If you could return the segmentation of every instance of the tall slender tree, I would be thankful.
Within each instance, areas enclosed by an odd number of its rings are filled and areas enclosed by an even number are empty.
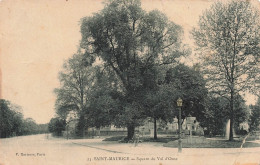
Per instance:
[[[234,96],[239,94],[240,92],[252,89],[259,92],[259,80],[257,84],[256,78],[260,70],[259,66],[260,52],[260,35],[259,14],[257,10],[251,5],[249,1],[234,1],[222,2],[217,2],[211,6],[210,10],[206,10],[200,18],[198,27],[193,29],[192,33],[195,40],[195,42],[203,60],[204,64],[202,68],[204,72],[208,88],[216,94],[226,98],[230,103],[230,135],[229,140],[233,140],[234,109]]]
[[[70,111],[77,113],[77,119],[79,120],[78,125],[78,131],[79,135],[84,136],[85,128],[87,125],[87,106],[89,97],[88,96],[89,92],[88,92],[93,84],[92,84],[94,77],[95,72],[94,71],[94,67],[90,67],[85,65],[86,64],[86,60],[80,52],[74,55],[74,56],[64,63],[63,70],[59,75],[60,83],[61,83],[61,87],[54,90],[57,96],[56,104],[55,105],[57,114],[65,120]]]

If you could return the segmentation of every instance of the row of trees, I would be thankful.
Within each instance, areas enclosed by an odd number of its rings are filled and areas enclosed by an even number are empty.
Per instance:
[[[171,21],[162,13],[156,10],[148,12],[142,10],[140,0],[125,1],[121,0],[111,0],[106,3],[104,9],[90,17],[81,18],[81,30],[82,38],[78,53],[66,62],[60,75],[61,87],[54,90],[57,95],[56,110],[60,118],[65,120],[70,112],[74,112],[79,121],[77,129],[81,132],[87,128],[94,126],[98,128],[112,124],[119,127],[127,127],[129,140],[133,137],[135,127],[143,124],[144,119],[148,117],[153,118],[155,127],[158,119],[171,122],[176,113],[176,101],[179,96],[184,102],[182,114],[182,119],[189,115],[195,116],[206,127],[218,127],[211,119],[218,119],[216,115],[219,110],[221,120],[229,118],[231,126],[246,119],[244,101],[239,93],[248,89],[254,92],[258,92],[259,78],[256,73],[259,69],[259,28],[258,15],[248,2],[238,1],[233,1],[227,4],[216,3],[200,18],[199,27],[192,31],[195,40],[203,63],[197,64],[192,67],[188,67],[178,62],[180,58],[190,55],[190,49],[182,43],[182,28]],[[234,139],[231,128],[230,140]],[[156,128],[153,136],[157,138]]]
[[[1,138],[5,138],[15,136],[27,135],[44,133],[48,132],[47,125],[48,124],[36,124],[36,123],[32,118],[28,118],[24,119],[21,107],[11,103],[12,102],[6,101],[8,100],[1,99],[0,102],[0,136]]]

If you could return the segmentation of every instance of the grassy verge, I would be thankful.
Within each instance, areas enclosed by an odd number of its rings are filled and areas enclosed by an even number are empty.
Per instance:
[[[112,136],[114,137],[109,137],[104,139],[103,141],[120,141],[124,139],[126,137],[124,136]]]
[[[233,141],[231,141],[220,139],[219,140],[215,139],[208,139],[203,137],[199,137],[196,141],[194,138],[192,144],[187,138],[187,137],[184,139],[182,139],[182,147],[185,148],[240,148],[243,142],[243,138],[240,138]],[[163,146],[166,147],[178,148],[178,140],[176,136],[166,136],[162,137],[158,137],[158,139],[154,139],[150,137],[140,137],[140,141],[145,142],[143,143],[147,142],[164,143]],[[114,137],[109,137],[103,140],[104,141],[113,141],[124,142],[125,136],[112,136]],[[246,141],[242,146],[243,148],[260,147],[260,144],[258,143],[250,142]]]
[[[143,137],[143,142],[155,142],[166,143],[177,140],[177,138],[175,137],[168,136],[166,137],[159,137],[156,139],[148,137],[144,138]]]
[[[140,137],[139,140],[143,142],[155,142],[168,143],[168,142],[176,140],[177,138],[173,136],[167,136],[163,137],[159,137],[156,139],[154,139],[150,137]],[[123,140],[127,137],[125,136],[112,136],[114,137],[109,137],[103,140],[104,141],[113,141],[124,142],[128,142]]]
[[[182,147],[185,148],[240,148],[241,146],[242,145],[242,149],[243,148],[260,147],[260,145],[259,143],[249,142],[245,142],[243,145],[242,144],[244,142],[241,140],[236,140],[232,141],[224,140],[218,140],[204,139],[203,141],[198,143],[194,142],[190,143],[190,142],[184,139],[182,141]],[[178,141],[176,140],[177,141],[170,142],[166,144],[162,145],[165,147],[169,147],[176,148],[178,147]]]

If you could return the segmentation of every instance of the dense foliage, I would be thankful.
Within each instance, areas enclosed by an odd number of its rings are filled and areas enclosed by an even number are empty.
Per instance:
[[[256,105],[252,105],[250,106],[251,112],[249,120],[249,123],[250,131],[259,131],[260,129],[260,97],[259,97],[257,102]]]
[[[94,81],[95,69],[94,67],[87,67],[86,68],[82,53],[78,52],[77,54],[73,55],[73,57],[66,61],[63,66],[63,70],[59,74],[59,79],[62,87],[55,89],[55,93],[57,97],[55,105],[56,111],[60,118],[66,120],[69,113],[74,112],[80,120],[80,124],[77,128],[77,134],[82,136],[87,128],[89,124],[87,122],[89,118],[87,114],[89,113],[87,110],[87,106],[90,95],[91,87]]]
[[[258,34],[257,15],[247,2],[233,1],[227,4],[216,3],[200,18],[199,27],[192,32],[204,63],[190,67],[180,64],[180,59],[190,54],[189,49],[182,44],[182,28],[171,21],[162,13],[156,10],[148,12],[144,11],[139,0],[110,0],[105,3],[104,9],[89,17],[81,18],[81,38],[79,52],[66,61],[60,76],[61,87],[54,90],[57,95],[56,106],[57,118],[53,118],[49,125],[50,131],[60,135],[71,118],[70,113],[75,114],[72,118],[77,120],[76,131],[77,135],[84,136],[84,132],[90,127],[100,128],[106,126],[126,127],[128,132],[128,140],[133,137],[135,128],[142,125],[148,118],[154,120],[154,138],[157,138],[156,121],[172,122],[174,117],[178,117],[176,101],[179,97],[183,99],[181,120],[188,116],[195,116],[201,126],[216,135],[222,134],[226,121],[231,118],[231,132],[233,127],[238,128],[240,124],[248,119],[248,110],[243,99],[240,95],[240,91],[250,90],[256,93],[258,76],[254,73],[258,71],[257,63],[259,59],[259,38]],[[249,32],[244,34],[243,29]],[[251,119],[252,123],[256,120]],[[245,19],[248,15],[249,19]]]
[[[0,136],[1,138],[5,138],[15,136],[28,135],[33,134],[48,133],[47,124],[36,124],[36,123],[33,119],[29,118],[24,119],[21,107],[17,106],[6,100],[2,99],[0,101]]]
[[[164,75],[157,83],[157,88],[155,88],[146,93],[143,99],[142,98],[143,104],[143,108],[145,111],[146,116],[151,117],[154,122],[154,126],[156,127],[156,120],[160,119],[166,122],[172,122],[174,117],[178,117],[178,113],[176,103],[176,101],[179,97],[183,99],[183,104],[181,114],[182,112],[182,120],[189,116],[195,116],[200,122],[203,118],[203,113],[205,110],[205,102],[207,95],[207,90],[205,86],[205,82],[203,78],[198,71],[193,68],[188,67],[182,64],[178,65],[167,69]],[[154,129],[154,138],[157,138],[156,132],[156,128]]]
[[[221,97],[217,97],[211,93],[208,98],[207,101],[207,106],[205,111],[203,117],[204,118],[200,123],[202,127],[207,128],[207,130],[204,134],[219,135],[224,135],[226,130],[226,125],[229,119],[230,114],[229,107],[230,107],[229,103],[226,99]],[[238,94],[235,98],[234,115],[234,126],[235,132],[239,132],[240,128],[239,127],[240,123],[242,123],[248,120],[249,116],[249,110],[245,103],[244,99],[239,95]]]
[[[65,130],[66,122],[65,120],[58,117],[54,118],[52,118],[49,123],[48,126],[48,128],[49,132],[54,133],[52,134],[56,136],[60,136],[62,135],[62,131],[64,131]]]
[[[120,113],[117,117],[121,124],[127,127],[128,131],[128,138],[133,138],[134,128],[138,125],[140,120],[142,120],[144,112],[140,103],[146,92],[156,87],[156,77],[159,72],[157,72],[159,66],[175,63],[177,58],[188,52],[182,47],[181,38],[182,28],[169,20],[165,15],[158,11],[154,10],[147,13],[141,7],[141,2],[137,0],[124,1],[122,0],[114,0],[108,2],[103,10],[91,17],[82,18],[81,30],[82,38],[80,46],[84,49],[86,58],[100,59],[105,67],[105,69],[111,70],[116,75],[115,80],[120,82],[120,87],[117,91],[122,97],[120,104],[122,107]]]

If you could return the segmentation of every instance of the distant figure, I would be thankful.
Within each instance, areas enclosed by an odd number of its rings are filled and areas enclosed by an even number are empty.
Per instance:
[[[137,131],[134,136],[134,138],[135,148],[138,144],[139,140],[139,133]]]

